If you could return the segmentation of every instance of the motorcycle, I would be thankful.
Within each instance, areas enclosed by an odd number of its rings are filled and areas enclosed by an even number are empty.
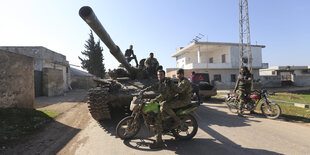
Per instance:
[[[275,102],[267,98],[269,95],[267,91],[268,90],[255,90],[246,98],[246,102],[242,108],[245,110],[252,111],[254,111],[261,101],[263,101],[260,108],[261,111],[264,116],[271,119],[275,119],[279,117],[281,114],[281,109],[279,105]],[[228,93],[225,101],[228,108],[232,113],[237,113],[238,109],[238,104],[240,100],[239,99],[239,95],[235,93]]]
[[[148,130],[155,132],[155,124],[157,117],[159,113],[159,102],[151,103],[148,99],[144,99],[142,94],[138,96],[135,96],[131,102],[130,109],[132,112],[131,116],[128,116],[122,119],[118,124],[116,128],[116,132],[118,136],[122,139],[130,139],[134,137],[139,131],[141,127],[140,119],[142,118],[143,121]],[[174,110],[174,111],[181,121],[181,124],[176,128],[172,129],[171,127],[174,123],[174,120],[168,115],[163,113],[164,119],[162,122],[163,134],[167,134],[172,133],[176,139],[187,140],[192,139],[196,134],[198,129],[198,125],[196,119],[190,114],[200,107],[200,103],[192,103],[186,106]]]

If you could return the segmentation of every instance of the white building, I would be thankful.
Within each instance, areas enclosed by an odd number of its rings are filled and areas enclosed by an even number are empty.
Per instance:
[[[171,56],[176,58],[176,68],[167,68],[167,76],[171,77],[175,77],[177,68],[183,68],[185,71],[185,77],[190,77],[191,72],[194,71],[197,73],[208,73],[211,84],[215,84],[217,88],[222,89],[229,89],[234,87],[239,71],[240,62],[239,57],[239,43],[231,43],[209,42],[195,42],[183,48],[180,48]],[[268,67],[268,64],[262,62],[262,48],[266,47],[263,45],[251,45],[252,57],[252,64],[254,79],[258,79],[259,73],[259,69],[266,68]]]

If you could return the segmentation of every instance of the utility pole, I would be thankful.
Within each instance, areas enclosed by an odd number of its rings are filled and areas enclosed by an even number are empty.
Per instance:
[[[253,75],[252,68],[252,56],[251,49],[250,30],[249,20],[248,9],[248,0],[239,0],[239,51],[240,57],[239,55],[240,61],[240,70],[242,66],[247,66],[251,74]],[[251,89],[253,89],[253,78],[252,80],[252,84]]]

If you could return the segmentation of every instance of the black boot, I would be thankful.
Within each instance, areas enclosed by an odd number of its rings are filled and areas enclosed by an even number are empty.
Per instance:
[[[251,112],[250,110],[250,114],[257,114],[253,109]]]
[[[150,148],[153,149],[160,148],[165,146],[163,140],[157,140],[155,141],[153,142],[155,143],[150,144]]]

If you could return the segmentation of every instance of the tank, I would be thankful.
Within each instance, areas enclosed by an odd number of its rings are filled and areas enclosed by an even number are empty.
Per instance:
[[[98,121],[103,120],[108,120],[113,118],[115,113],[123,113],[125,114],[129,112],[129,106],[132,99],[135,96],[144,88],[148,86],[153,85],[158,80],[148,76],[148,74],[143,63],[145,59],[140,60],[139,63],[138,68],[132,67],[126,60],[124,55],[120,49],[113,41],[100,22],[93,11],[89,6],[85,6],[79,9],[79,15],[90,27],[104,43],[110,51],[110,52],[120,64],[120,67],[112,70],[108,72],[110,78],[106,79],[102,79],[96,78],[94,80],[97,84],[96,88],[89,89],[88,94],[88,107],[91,115],[94,119]],[[153,98],[157,95],[155,92],[151,92],[145,95],[146,98]]]

